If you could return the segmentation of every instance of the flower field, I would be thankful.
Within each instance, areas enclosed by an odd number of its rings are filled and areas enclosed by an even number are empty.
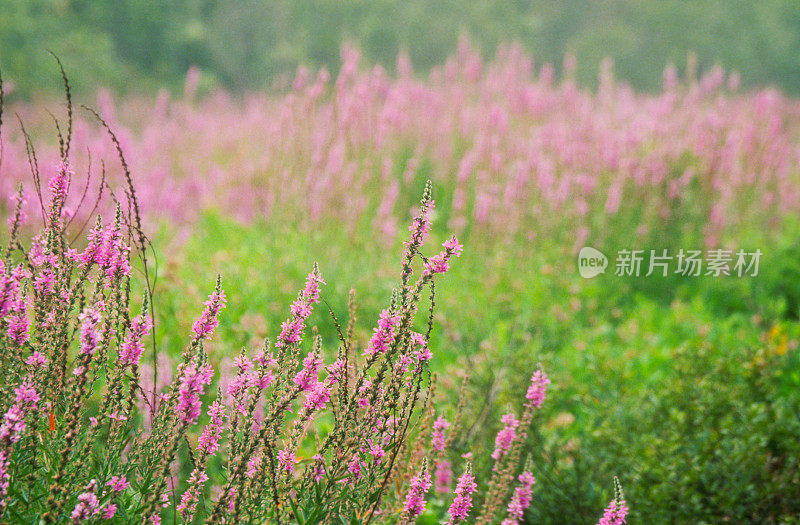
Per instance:
[[[561,70],[533,63],[518,46],[503,47],[488,61],[464,44],[450,60],[423,76],[401,54],[394,73],[361,65],[357,49],[344,47],[339,74],[302,68],[264,93],[239,96],[200,89],[199,71],[189,71],[183,94],[120,99],[103,90],[84,108],[77,101],[17,102],[2,109],[0,209],[8,221],[0,265],[0,354],[8,379],[0,388],[0,522],[418,523],[797,523],[800,518],[800,361],[796,344],[800,333],[800,101],[771,88],[744,90],[737,77],[716,67],[696,77],[666,67],[659,93],[639,93],[614,77],[612,63],[603,63],[596,91],[574,81],[575,61],[568,55]],[[692,251],[706,255],[702,272],[653,271],[654,254]],[[606,272],[589,279],[580,275],[578,252],[587,245],[609,257]],[[621,271],[619,253],[642,250],[642,272]],[[735,252],[761,253],[758,266],[736,275]],[[715,250],[718,271],[707,271]]]

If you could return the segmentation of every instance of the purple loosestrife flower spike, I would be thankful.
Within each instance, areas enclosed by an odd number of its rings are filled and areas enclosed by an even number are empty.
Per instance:
[[[78,317],[81,321],[80,338],[81,345],[79,355],[83,357],[80,364],[73,370],[73,374],[78,378],[84,378],[88,371],[88,366],[100,343],[101,339],[101,334],[99,330],[99,325],[102,319],[101,313],[104,307],[103,302],[99,302],[94,305],[85,309]]]
[[[294,378],[294,383],[304,391],[309,391],[319,382],[318,373],[324,362],[321,356],[320,356],[312,349],[303,361],[304,368],[297,373]]]
[[[413,477],[410,481],[410,486],[405,501],[404,510],[409,520],[414,520],[424,511],[426,503],[425,498],[426,493],[430,490],[432,484],[428,469],[427,458],[423,458],[422,465],[419,474]]]
[[[5,498],[8,492],[10,481],[10,460],[11,446],[20,440],[25,429],[25,418],[28,411],[32,409],[36,409],[40,396],[29,379],[25,379],[20,386],[15,389],[15,402],[4,415],[2,425],[0,425],[0,515],[6,504]]]
[[[450,520],[448,522],[449,525],[453,525],[465,520],[469,513],[472,503],[472,495],[477,488],[472,472],[471,463],[467,463],[464,471],[462,475],[459,479],[455,491],[455,497],[449,509]]]
[[[290,475],[294,468],[296,461],[294,452],[288,449],[283,449],[278,452],[278,462],[281,470]]]
[[[131,320],[131,326],[121,346],[119,358],[122,365],[127,367],[138,364],[140,358],[144,350],[143,340],[149,333],[152,327],[152,323],[149,314],[149,303],[148,294],[144,293],[144,303],[140,314]]]
[[[49,360],[45,355],[38,351],[34,351],[25,361],[27,365],[37,369],[42,369]]]
[[[384,309],[380,315],[378,326],[374,329],[374,333],[367,346],[363,354],[370,357],[379,354],[385,353],[389,348],[393,340],[396,329],[400,322],[400,316],[394,313],[389,309]]]
[[[551,382],[547,375],[542,370],[538,370],[531,376],[531,383],[526,394],[526,398],[531,405],[540,408],[545,398],[547,387]]]
[[[178,403],[176,406],[176,411],[179,419],[186,424],[191,424],[195,422],[200,415],[201,407],[200,397],[203,392],[203,387],[211,383],[213,372],[213,368],[208,364],[198,367],[196,363],[191,363],[183,370],[178,391]]]
[[[304,410],[309,417],[314,412],[322,410],[330,399],[330,391],[328,386],[323,382],[317,382],[310,390],[304,403]]]
[[[412,235],[411,243],[405,243],[410,247],[414,244],[418,250],[423,244],[425,238],[430,231],[432,222],[430,216],[435,208],[435,203],[432,197],[432,185],[430,179],[426,184],[421,201],[419,214],[417,215],[409,226],[409,231]]]
[[[626,517],[629,510],[627,506],[619,479],[615,475],[614,480],[615,495],[613,499],[605,510],[597,525],[622,525],[626,523]]]
[[[221,285],[221,277],[218,276],[214,292],[209,296],[208,300],[204,302],[205,308],[201,315],[195,322],[192,328],[193,334],[193,343],[196,343],[211,336],[219,323],[218,317],[219,311],[226,305],[226,297]]]
[[[215,401],[210,405],[207,413],[210,418],[209,422],[205,427],[202,434],[198,439],[198,447],[200,452],[211,455],[215,453],[219,448],[219,443],[223,430],[225,414],[225,408],[223,404],[218,401]]]
[[[71,514],[72,523],[78,523],[87,520],[96,515],[100,514],[101,510],[99,504],[99,500],[95,492],[97,483],[93,478],[84,488],[84,492],[78,496],[78,501]]]
[[[434,477],[435,479],[435,489],[437,493],[442,494],[450,491],[453,475],[452,465],[449,460],[445,459],[437,463]]]
[[[11,313],[7,319],[8,324],[7,333],[10,338],[20,345],[24,344],[29,338],[29,327],[26,304],[24,295],[20,295],[16,301],[11,305]]]
[[[204,484],[209,478],[205,471],[195,468],[192,472],[187,482],[189,487],[182,496],[177,508],[180,513],[187,523],[191,523],[195,514],[200,492]]]
[[[111,489],[113,492],[118,493],[122,492],[131,486],[130,485],[125,476],[112,476],[109,482],[105,484],[112,488]]]
[[[460,244],[455,236],[453,236],[443,243],[444,250],[430,258],[424,265],[424,274],[429,275],[437,273],[446,273],[449,269],[449,261],[453,255],[459,257],[463,250],[463,245]]]
[[[441,414],[434,423],[431,440],[432,449],[436,452],[440,452],[444,450],[447,442],[447,438],[445,432],[450,426],[450,424]]]
[[[78,317],[82,321],[80,338],[81,344],[80,354],[85,355],[93,356],[100,342],[101,335],[97,328],[102,318],[101,313],[104,306],[102,303],[98,303],[93,307],[85,309]]]
[[[308,275],[304,289],[295,301],[290,308],[292,313],[291,317],[284,322],[281,327],[281,332],[275,344],[276,348],[281,348],[293,344],[301,342],[303,333],[305,328],[305,321],[310,315],[313,309],[313,305],[319,303],[320,299],[320,286],[325,283],[319,271],[318,265],[315,263],[311,273]]]
[[[497,434],[495,442],[495,449],[491,456],[496,462],[500,459],[507,453],[517,436],[517,429],[520,425],[520,421],[516,419],[513,413],[509,411],[508,413],[502,416],[501,420],[504,426]]]
[[[524,512],[530,505],[532,498],[532,487],[535,482],[533,474],[527,469],[518,477],[519,485],[515,490],[507,509],[508,513],[508,517],[502,522],[502,525],[518,525],[522,519]]]
[[[61,226],[61,215],[69,190],[71,179],[74,174],[68,160],[64,159],[59,165],[55,174],[49,181],[49,188],[51,192],[50,227],[55,228]]]
[[[204,483],[209,479],[204,466],[207,456],[214,455],[219,448],[219,442],[223,431],[225,412],[225,406],[217,400],[210,405],[208,412],[210,419],[198,441],[198,447],[201,457],[187,482],[189,486],[182,496],[177,509],[188,523],[192,521]]]
[[[18,301],[19,285],[18,280],[12,276],[7,274],[6,266],[4,262],[0,259],[0,319],[11,311],[13,305]]]

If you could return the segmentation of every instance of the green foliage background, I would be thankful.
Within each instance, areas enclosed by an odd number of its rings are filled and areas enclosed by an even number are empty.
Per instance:
[[[279,74],[289,72],[301,64],[337,68],[340,44],[347,40],[361,48],[367,61],[393,67],[398,51],[407,50],[416,68],[423,70],[440,63],[455,50],[460,36],[466,35],[488,56],[500,42],[520,41],[539,63],[550,62],[559,67],[565,53],[574,52],[578,59],[577,78],[588,83],[594,82],[600,59],[613,57],[618,75],[642,90],[660,87],[663,67],[670,62],[684,69],[688,52],[696,52],[701,70],[717,63],[741,73],[745,85],[773,83],[790,93],[800,93],[800,3],[790,0],[704,0],[645,0],[634,2],[603,0],[490,0],[407,0],[268,0],[147,0],[0,0],[0,64],[21,95],[57,88],[45,48],[70,59],[80,88],[107,84],[120,90],[149,88],[165,84],[178,89],[189,66],[198,64],[206,74],[206,81],[232,89],[259,89],[269,86]]]

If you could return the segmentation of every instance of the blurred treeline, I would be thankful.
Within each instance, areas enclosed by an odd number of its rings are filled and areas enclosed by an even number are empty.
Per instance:
[[[701,70],[716,64],[740,72],[745,85],[776,84],[788,93],[800,93],[800,2],[793,0],[643,0],[633,1],[605,0],[307,0],[0,0],[0,65],[20,96],[58,88],[45,48],[54,51],[66,61],[79,90],[104,85],[121,90],[146,90],[163,85],[178,89],[189,66],[201,66],[204,84],[236,89],[262,89],[301,64],[337,69],[342,41],[358,45],[367,63],[379,63],[391,69],[399,50],[407,50],[415,67],[423,71],[444,61],[464,34],[489,57],[499,42],[520,41],[537,61],[560,65],[565,53],[572,52],[578,57],[578,79],[590,85],[595,81],[599,62],[605,55],[614,59],[616,74],[640,89],[659,89],[663,67],[670,62],[684,69],[688,52],[696,52]]]

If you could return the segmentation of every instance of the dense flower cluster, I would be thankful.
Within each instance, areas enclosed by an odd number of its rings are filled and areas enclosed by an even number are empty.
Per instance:
[[[451,188],[452,196],[439,202],[452,230],[476,231],[491,239],[519,235],[527,240],[566,230],[577,247],[588,238],[605,237],[610,226],[632,208],[622,204],[635,200],[637,216],[626,233],[643,235],[683,216],[685,201],[698,202],[693,226],[710,247],[721,243],[738,228],[736,217],[747,217],[754,227],[774,224],[776,218],[794,215],[800,207],[795,139],[800,111],[797,101],[769,87],[750,93],[739,92],[734,77],[715,67],[700,78],[678,76],[676,68],[666,68],[660,92],[641,94],[615,79],[611,68],[602,70],[596,90],[582,87],[565,71],[562,77],[551,64],[536,64],[518,47],[502,47],[492,61],[484,61],[477,51],[464,46],[428,76],[416,76],[406,60],[397,77],[380,68],[358,69],[358,54],[347,51],[347,66],[334,79],[325,71],[300,70],[288,93],[250,94],[243,105],[223,92],[199,99],[172,99],[164,92],[156,99],[129,97],[117,104],[107,90],[97,95],[100,112],[120,133],[138,175],[144,217],[168,217],[177,225],[191,225],[204,208],[222,209],[244,221],[265,218],[291,225],[300,222],[352,224],[366,216],[377,238],[390,243],[401,236],[408,209],[401,189],[431,172],[438,187]],[[0,198],[4,202],[16,192],[16,180],[29,166],[24,136],[6,136],[0,185]],[[116,156],[115,145],[103,139],[104,130],[80,120],[75,125],[75,141],[90,145],[95,159]],[[73,172],[82,172],[89,164],[89,156],[78,149],[51,185],[60,202]],[[41,166],[62,165],[56,151],[40,154]],[[125,171],[107,164],[107,181],[123,181]],[[413,226],[419,231],[430,229],[430,217]],[[92,187],[99,185],[99,165],[95,161]],[[76,212],[75,198],[66,201],[65,211]]]
[[[201,404],[200,397],[203,392],[204,386],[211,383],[213,372],[213,368],[209,365],[199,366],[192,363],[185,368],[180,378],[178,393],[178,402],[176,409],[179,419],[186,424],[190,424],[195,422],[200,414],[201,408]]]
[[[512,498],[507,508],[508,516],[502,523],[502,525],[516,525],[520,523],[523,518],[524,511],[529,507],[532,499],[532,487],[535,482],[535,479],[531,472],[526,470],[518,477],[519,485],[515,490]]]
[[[613,499],[605,510],[597,525],[625,525],[627,514],[629,510],[626,503],[620,482],[619,482],[618,478],[614,477],[614,485],[615,495]]]
[[[406,497],[404,510],[408,519],[413,520],[423,512],[425,507],[425,496],[432,484],[426,461],[423,461],[422,467],[419,473],[411,479],[409,486],[409,490]]]
[[[463,431],[460,407],[451,422],[444,418],[435,393],[436,379],[428,367],[433,355],[428,340],[434,324],[434,284],[464,248],[454,236],[445,241],[441,252],[427,259],[421,252],[435,214],[430,181],[426,186],[401,262],[398,282],[367,343],[355,340],[355,305],[350,305],[351,324],[345,332],[334,318],[340,339],[332,350],[319,334],[305,341],[308,320],[321,298],[322,273],[315,264],[273,343],[266,339],[253,354],[246,348],[219,363],[219,348],[211,344],[227,301],[220,277],[192,327],[188,342],[171,374],[171,357],[153,348],[153,365],[142,362],[154,327],[152,284],[148,277],[147,244],[139,218],[139,207],[125,159],[120,157],[128,179],[127,206],[117,201],[113,224],[105,227],[99,217],[80,251],[67,241],[72,210],[66,210],[73,171],[67,156],[71,137],[60,137],[62,159],[50,180],[51,200],[42,232],[20,243],[23,209],[17,207],[11,226],[11,246],[0,254],[0,359],[9,379],[0,389],[0,520],[52,523],[132,518],[157,525],[163,519],[220,523],[318,521],[324,515],[340,516],[350,522],[413,520],[425,511],[426,496],[433,486],[429,465],[435,465],[436,492],[441,495],[451,492],[453,440]],[[549,379],[539,370],[532,378],[522,416],[504,415],[487,494],[486,515],[494,515],[498,501],[507,501],[512,489],[506,479],[519,469],[519,449],[535,410],[543,404]],[[469,453],[448,509],[450,524],[461,523],[470,515],[477,486]],[[532,478],[526,470],[508,508],[510,518],[517,519],[530,501]],[[130,255],[134,249],[141,259],[145,285],[140,297],[136,296]],[[627,511],[619,490],[609,519],[621,520]],[[138,316],[131,313],[132,297],[142,301]],[[431,308],[420,309],[420,302],[429,291]],[[218,363],[223,377],[214,378]],[[113,132],[111,142],[122,148]]]
[[[123,366],[132,366],[138,363],[144,350],[144,345],[143,340],[149,333],[152,327],[151,321],[146,311],[132,319],[129,331],[122,345],[119,356],[120,362]]]
[[[448,511],[450,516],[449,525],[453,525],[462,521],[467,517],[472,506],[472,494],[477,488],[471,469],[471,465],[468,463],[465,468],[464,472],[458,480],[455,492],[455,497]]]

